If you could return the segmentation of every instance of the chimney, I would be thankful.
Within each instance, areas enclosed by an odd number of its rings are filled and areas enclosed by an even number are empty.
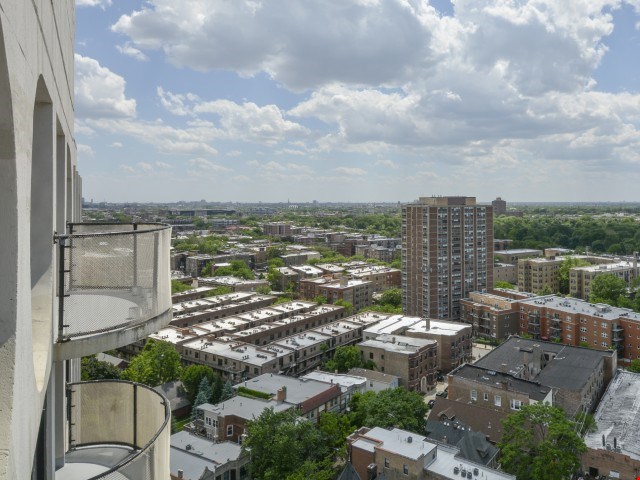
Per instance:
[[[423,319],[425,322],[425,331],[429,331],[430,329],[430,318],[428,317],[423,317]]]
[[[501,373],[506,374],[507,374],[508,371],[507,364],[503,363],[502,365],[501,363]]]
[[[286,386],[284,386],[277,390],[276,395],[276,400],[279,402],[284,402],[286,399]]]
[[[183,479],[184,477],[184,473],[182,469],[178,469],[177,472],[177,478],[179,479]]]
[[[448,444],[448,441],[447,436],[443,436],[442,441],[444,444]]]

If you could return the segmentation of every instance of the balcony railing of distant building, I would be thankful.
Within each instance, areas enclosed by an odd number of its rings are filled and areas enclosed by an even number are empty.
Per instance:
[[[135,329],[138,333],[132,336],[145,336],[162,327],[171,319],[171,292],[169,255],[171,236],[171,227],[163,224],[120,224],[87,223],[69,225],[69,234],[56,236],[59,251],[58,294],[59,305],[57,341],[60,347],[59,359],[77,357],[106,350],[137,340],[131,336],[122,335],[122,331]],[[101,343],[102,349],[95,351],[96,346],[86,341],[99,336],[113,337]],[[147,329],[143,326],[155,319],[166,319]],[[78,344],[72,349],[64,346],[70,343]],[[81,338],[82,342],[72,342]]]
[[[171,414],[169,403],[163,396],[147,386],[130,382],[111,380],[73,383],[68,385],[69,443],[69,450],[66,455],[66,463],[76,462],[87,463],[86,458],[92,458],[90,462],[101,466],[104,472],[89,478],[93,479],[116,480],[126,479],[135,480],[151,480],[159,478],[167,478],[169,471],[170,422]],[[113,465],[113,456],[99,454],[103,451],[111,451],[116,447],[121,449],[127,454]]]

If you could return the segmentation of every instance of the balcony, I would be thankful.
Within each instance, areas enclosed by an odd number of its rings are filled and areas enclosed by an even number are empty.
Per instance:
[[[93,479],[116,480],[156,479],[169,477],[170,420],[170,404],[163,396],[146,386],[125,381],[98,381],[94,382],[82,382],[69,385],[69,450],[65,455],[65,465],[56,472],[55,480],[86,480]]]
[[[169,253],[172,227],[160,224],[70,224],[70,234],[57,236],[56,240],[59,251],[58,264],[58,327],[56,343],[56,360],[64,360],[93,354],[130,344],[166,326],[171,319],[171,294]]]

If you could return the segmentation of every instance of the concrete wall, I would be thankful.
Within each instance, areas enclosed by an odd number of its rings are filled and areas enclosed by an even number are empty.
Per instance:
[[[53,392],[51,380],[54,329],[57,325],[57,311],[54,304],[56,283],[53,238],[54,231],[64,232],[65,221],[79,220],[80,201],[79,180],[76,170],[76,147],[73,137],[73,55],[75,14],[73,0],[31,1],[0,0],[0,186],[0,223],[2,230],[0,278],[0,340],[0,427],[0,478],[30,479],[47,388],[51,391],[46,407],[52,410],[54,399],[64,400]],[[50,453],[34,461],[42,468],[53,463]]]

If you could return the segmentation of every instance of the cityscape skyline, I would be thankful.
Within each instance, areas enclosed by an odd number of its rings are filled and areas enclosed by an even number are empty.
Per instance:
[[[570,2],[470,2],[368,1],[274,4],[254,2],[143,1],[77,0],[75,107],[78,154],[85,196],[100,201],[154,202],[204,198],[209,201],[411,201],[422,195],[466,194],[484,201],[498,195],[512,202],[536,201],[544,195],[551,201],[638,201],[633,187],[638,181],[640,97],[638,83],[640,66],[633,59],[638,46],[638,4],[630,1]]]

